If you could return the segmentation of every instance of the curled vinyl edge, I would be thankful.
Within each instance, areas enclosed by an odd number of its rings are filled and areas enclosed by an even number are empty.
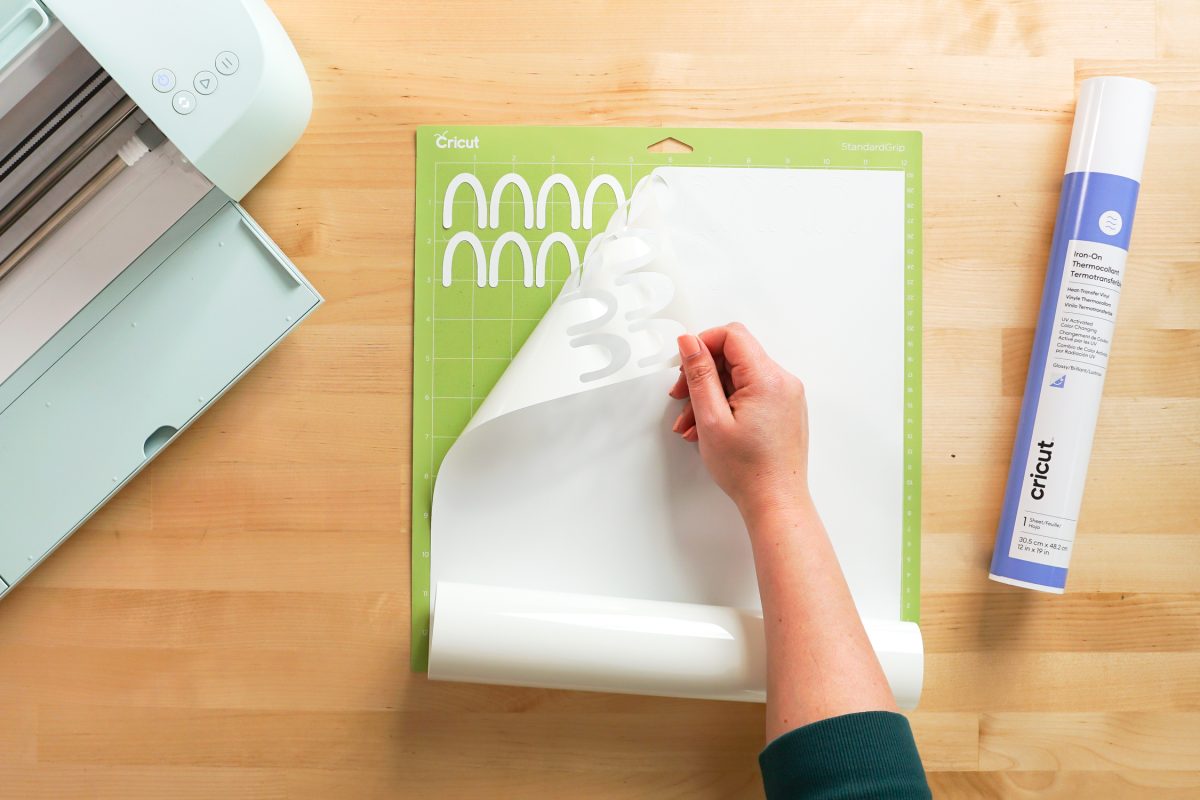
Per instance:
[[[445,582],[439,582],[431,633],[429,678],[439,680],[706,699],[763,702],[766,696],[766,653],[761,612],[716,606]],[[924,658],[919,626],[908,621],[867,619],[863,623],[900,708],[915,709],[922,689]]]
[[[765,698],[765,648],[761,610],[434,580],[431,601],[429,679],[439,680],[706,699],[763,702]],[[662,359],[659,350],[627,353],[622,364],[580,372],[578,356],[564,355],[639,329],[652,329],[659,340],[690,329],[685,282],[661,227],[670,189],[667,180],[656,171],[639,182],[632,195],[614,214],[605,231],[590,242],[581,267],[570,275],[562,290],[449,451],[438,474],[443,479],[454,472],[456,453],[475,431],[514,411],[678,367],[678,358]],[[866,619],[862,621],[900,708],[915,708],[923,685],[923,642],[918,624],[898,620]],[[667,277],[673,284],[672,296],[659,308],[605,309],[598,317],[564,311],[583,296],[605,294],[604,279],[624,283],[641,272]],[[438,486],[435,482],[432,557],[436,563]],[[552,365],[542,360],[548,351],[561,354]]]

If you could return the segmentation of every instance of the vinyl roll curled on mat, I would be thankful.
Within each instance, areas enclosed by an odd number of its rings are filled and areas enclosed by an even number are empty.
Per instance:
[[[765,648],[761,613],[726,607],[454,583],[439,583],[433,620],[429,677],[433,679],[723,700],[764,701],[766,685]],[[923,651],[919,627],[914,623],[885,620],[865,620],[866,629],[900,707],[915,707],[922,685]]]

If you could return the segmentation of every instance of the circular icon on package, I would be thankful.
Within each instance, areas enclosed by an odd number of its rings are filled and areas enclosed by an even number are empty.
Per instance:
[[[1098,225],[1102,232],[1109,236],[1114,236],[1120,233],[1123,227],[1123,220],[1120,214],[1114,210],[1110,210],[1102,213],[1099,218]]]

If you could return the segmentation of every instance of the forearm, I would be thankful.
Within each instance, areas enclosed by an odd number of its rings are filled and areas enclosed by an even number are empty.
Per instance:
[[[895,702],[860,619],[832,547],[816,509],[809,500],[804,499],[746,515],[755,558],[763,610],[767,652],[767,741],[771,740],[799,726],[830,717],[859,711],[896,710]]]

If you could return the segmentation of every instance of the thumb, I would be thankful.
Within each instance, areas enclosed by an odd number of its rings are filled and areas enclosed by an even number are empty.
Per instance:
[[[731,417],[729,405],[714,361],[706,346],[697,336],[683,335],[676,340],[679,348],[682,369],[688,386],[688,391],[696,421],[697,428],[702,434],[705,429],[723,422]]]

